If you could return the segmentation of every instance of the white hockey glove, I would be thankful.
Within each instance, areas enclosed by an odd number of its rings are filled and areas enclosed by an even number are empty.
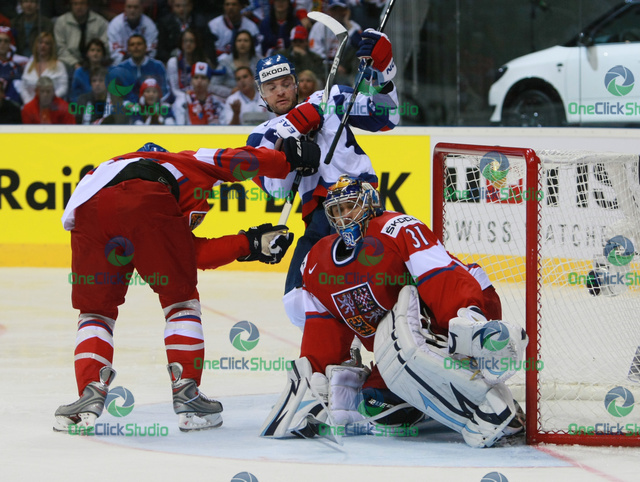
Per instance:
[[[251,251],[249,255],[239,258],[238,261],[253,261],[257,260],[266,264],[276,264],[280,262],[294,239],[294,234],[288,231],[288,227],[283,225],[273,226],[269,222],[256,227],[252,227],[246,231],[240,231],[241,234],[245,234],[248,238]]]
[[[478,368],[487,382],[493,384],[504,382],[515,374],[521,365],[525,355],[524,351],[528,343],[528,336],[523,329],[511,323],[498,320],[488,321],[476,307],[458,309],[458,316],[449,321],[449,353],[453,355],[457,354],[474,358]]]

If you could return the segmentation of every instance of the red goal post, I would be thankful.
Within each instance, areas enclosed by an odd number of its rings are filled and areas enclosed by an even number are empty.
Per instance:
[[[530,339],[526,353],[527,365],[509,383],[517,400],[525,402],[527,417],[527,443],[640,446],[640,266],[637,254],[640,243],[640,189],[637,154],[600,153],[583,151],[550,151],[511,147],[440,143],[433,150],[433,230],[449,251],[464,262],[478,262],[487,272],[503,301],[503,318],[525,327]],[[632,285],[615,284],[616,279],[633,280]]]

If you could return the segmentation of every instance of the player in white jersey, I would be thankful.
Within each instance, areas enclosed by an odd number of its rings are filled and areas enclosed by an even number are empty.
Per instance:
[[[322,162],[318,173],[302,180],[298,189],[302,201],[302,216],[306,226],[305,234],[299,239],[290,265],[285,287],[285,307],[294,305],[302,282],[300,267],[305,256],[317,241],[332,232],[323,210],[322,202],[326,195],[328,187],[335,183],[342,173],[361,178],[375,187],[378,180],[369,157],[359,145],[351,129],[355,127],[372,132],[391,130],[399,121],[397,92],[392,80],[396,72],[390,40],[383,34],[370,29],[363,33],[357,56],[371,58],[372,62],[366,87],[357,96],[347,124],[342,132],[333,157],[329,165]],[[323,91],[314,92],[304,103],[297,104],[298,82],[294,66],[281,54],[259,60],[255,78],[261,95],[267,105],[278,117],[258,126],[249,137],[247,144],[255,147],[262,146],[273,148],[279,138],[312,135],[325,158],[345,111],[345,106],[353,91],[351,87],[340,85],[332,86],[326,105],[322,105]],[[275,197],[284,198],[290,190],[295,176],[288,176],[285,180],[272,179],[264,177],[253,179],[265,190]]]

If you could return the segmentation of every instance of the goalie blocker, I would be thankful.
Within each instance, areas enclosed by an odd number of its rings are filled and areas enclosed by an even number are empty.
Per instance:
[[[449,354],[444,350],[427,344],[421,327],[418,292],[414,286],[406,286],[400,293],[397,303],[378,325],[374,345],[374,354],[382,377],[389,388],[396,394],[429,416],[461,434],[468,445],[475,447],[489,447],[502,437],[520,432],[523,428],[523,415],[504,381],[510,375],[506,372],[489,380],[469,369],[445,370],[444,360]],[[495,322],[485,322],[456,318],[450,324],[450,338],[458,340],[458,354],[462,348],[481,354],[483,349],[477,340],[488,333],[485,328]],[[522,359],[527,341],[517,338],[523,334],[511,327],[518,336],[509,349],[514,357]],[[467,357],[475,354],[467,352]]]

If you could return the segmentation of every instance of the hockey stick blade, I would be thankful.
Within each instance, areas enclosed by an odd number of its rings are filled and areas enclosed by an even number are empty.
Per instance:
[[[325,107],[328,100],[329,93],[333,83],[344,50],[348,39],[348,32],[345,27],[332,17],[321,12],[309,12],[308,17],[330,29],[338,39],[339,45],[334,58],[331,69],[327,78],[323,95],[322,103]]]

